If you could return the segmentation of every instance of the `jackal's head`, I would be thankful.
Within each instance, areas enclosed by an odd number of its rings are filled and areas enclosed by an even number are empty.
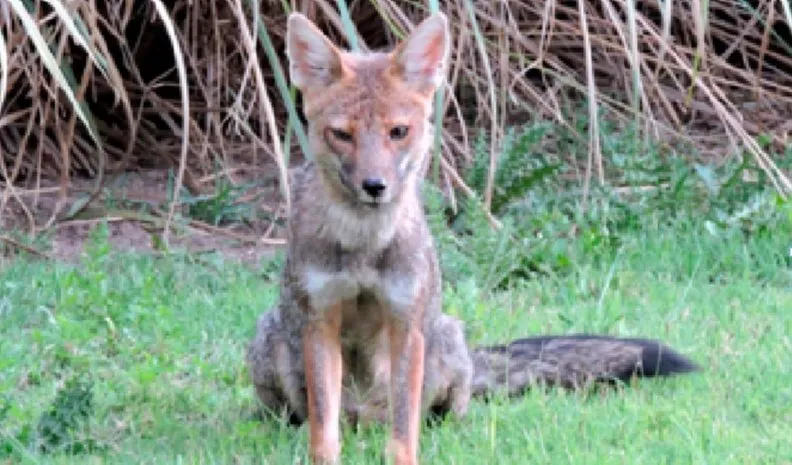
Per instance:
[[[322,175],[332,189],[356,205],[375,207],[393,202],[422,173],[431,142],[431,127],[429,121],[433,93],[444,80],[450,40],[446,17],[439,12],[426,19],[401,43],[389,53],[356,53],[340,50],[306,17],[296,12],[289,16],[286,48],[292,82],[302,92],[305,115],[308,121],[311,150]]]

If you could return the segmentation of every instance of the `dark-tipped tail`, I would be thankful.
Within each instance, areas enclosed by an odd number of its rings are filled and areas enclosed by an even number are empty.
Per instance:
[[[483,395],[504,389],[510,394],[517,394],[534,385],[561,386],[567,388],[578,388],[594,382],[627,381],[635,376],[642,377],[665,376],[696,371],[699,367],[689,359],[656,340],[632,338],[622,338],[582,334],[563,336],[546,336],[518,339],[507,345],[474,348],[471,354],[474,362],[473,395]]]

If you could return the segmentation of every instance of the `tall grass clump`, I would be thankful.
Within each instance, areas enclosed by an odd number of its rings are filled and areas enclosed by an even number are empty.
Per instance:
[[[217,175],[232,179],[239,170],[277,175],[282,195],[287,193],[286,169],[306,142],[296,91],[288,85],[283,52],[286,14],[296,9],[306,14],[337,42],[362,51],[389,47],[432,11],[440,10],[448,14],[454,38],[448,82],[437,97],[437,122],[441,129],[436,146],[433,178],[456,205],[458,195],[479,202],[491,224],[500,224],[494,215],[498,186],[499,155],[510,142],[510,127],[539,119],[567,129],[569,138],[586,150],[565,154],[562,144],[543,147],[543,155],[565,158],[574,165],[579,194],[585,201],[596,187],[612,181],[604,130],[633,130],[637,157],[651,145],[662,145],[688,159],[718,163],[750,157],[782,198],[792,192],[792,183],[776,161],[788,142],[792,109],[792,40],[789,1],[636,2],[631,0],[519,2],[432,1],[425,4],[399,1],[280,2],[243,0],[120,0],[67,2],[63,0],[1,0],[0,25],[0,213],[11,202],[27,210],[47,179],[56,181],[60,195],[65,199],[75,175],[96,180],[91,198],[61,209],[60,215],[73,214],[101,192],[104,174],[150,167],[168,167],[177,172],[177,183],[194,196],[212,191]],[[462,173],[476,164],[483,185],[479,192],[468,185]],[[175,216],[181,188],[176,188],[167,223]],[[478,145],[475,128],[487,128],[486,146]],[[584,125],[577,124],[580,111],[587,115]],[[288,212],[288,195],[279,200]]]

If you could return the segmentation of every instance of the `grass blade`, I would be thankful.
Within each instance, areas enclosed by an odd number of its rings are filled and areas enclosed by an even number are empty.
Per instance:
[[[595,160],[598,167],[598,172],[600,184],[604,184],[604,175],[602,166],[600,142],[598,104],[597,89],[594,78],[594,68],[592,56],[592,47],[590,33],[588,25],[584,0],[577,1],[580,18],[580,23],[584,41],[585,63],[589,113],[589,149],[587,167],[584,182],[584,198],[582,204],[584,210],[587,203],[590,186],[590,181],[592,173],[592,165]]]
[[[35,20],[20,0],[7,0],[14,12],[20,20],[28,36],[34,45],[42,62],[50,73],[55,79],[58,85],[63,91],[81,122],[86,128],[97,147],[102,146],[97,132],[95,124],[87,107],[76,99],[74,91],[62,69],[49,47],[41,33],[37,25]]]
[[[445,78],[443,83],[438,89],[434,97],[434,137],[432,149],[433,157],[433,171],[432,178],[436,187],[440,188],[440,158],[442,155],[442,139],[444,115],[444,104],[445,88],[447,84]],[[434,14],[440,11],[438,0],[429,0],[430,13]]]
[[[97,51],[94,47],[90,46],[85,35],[86,27],[79,17],[72,17],[64,4],[57,0],[45,0],[53,9],[61,21],[65,26],[73,39],[79,46],[85,50],[88,55],[103,75],[107,76],[107,61]]]
[[[355,26],[352,21],[349,9],[345,0],[337,0],[336,2],[339,10],[342,22],[350,49],[353,51],[359,51],[359,46],[357,40],[357,35]]]
[[[8,53],[5,38],[1,30],[0,32],[0,112],[2,112],[7,90],[8,82]]]
[[[286,203],[287,212],[291,211],[289,182],[287,170],[288,166],[288,157],[280,143],[275,115],[261,69],[258,65],[258,57],[256,51],[254,36],[249,29],[245,19],[241,0],[236,0],[236,13],[243,35],[243,41],[252,64],[257,83],[256,87],[265,110],[267,126],[272,136],[273,147],[276,155],[275,159],[281,180],[280,187]],[[263,27],[258,21],[258,6],[256,2],[253,9],[254,27]],[[288,151],[288,137],[284,145]],[[287,137],[289,131],[287,126]]]
[[[287,110],[289,122],[293,127],[299,143],[304,154],[309,159],[313,158],[307,138],[305,130],[298,116],[295,103],[292,97],[280,62],[266,27],[258,16],[256,17],[257,25],[258,37],[264,49],[271,67],[278,88]],[[256,10],[255,4],[255,0],[247,0],[252,9]]]
[[[493,74],[483,36],[479,27],[474,7],[471,0],[465,0],[465,5],[474,34],[474,38],[483,67],[483,72],[485,75],[488,85],[488,95],[490,102],[491,113],[490,116],[491,125],[490,140],[490,159],[487,184],[486,184],[484,196],[484,208],[489,212],[491,208],[495,177],[495,172],[497,168],[497,155],[498,135],[497,126],[498,122],[497,113],[497,99],[495,91],[496,88]]]
[[[792,28],[792,10],[790,6],[789,0],[780,0],[784,14],[785,15],[788,27]]]
[[[190,122],[190,100],[184,56],[172,21],[166,8],[161,0],[151,0],[166,30],[173,51],[178,73],[181,94],[182,128],[182,143],[180,151],[180,159],[176,183],[173,190],[173,195],[163,233],[163,242],[167,248],[169,244],[169,235],[171,225],[179,199],[179,195],[184,181],[190,137],[189,138]]]

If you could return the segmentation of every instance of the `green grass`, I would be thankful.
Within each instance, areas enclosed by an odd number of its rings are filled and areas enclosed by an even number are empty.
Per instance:
[[[611,258],[578,256],[570,271],[517,282],[507,289],[488,294],[472,279],[447,285],[446,310],[465,318],[472,343],[490,343],[530,334],[590,331],[661,338],[704,366],[703,373],[664,380],[647,380],[601,393],[533,392],[523,398],[473,404],[468,417],[423,430],[421,445],[422,463],[453,464],[511,463],[584,464],[779,464],[792,463],[792,371],[790,363],[792,323],[791,269],[782,264],[787,238],[769,234],[747,239],[738,234],[714,236],[700,223],[670,230],[659,228],[625,233]],[[269,263],[254,271],[210,256],[198,260],[181,254],[163,258],[110,253],[99,229],[81,267],[19,259],[1,265],[0,274],[0,463],[125,464],[165,464],[306,463],[306,430],[259,418],[243,360],[245,345],[252,336],[256,317],[277,299],[276,276]],[[387,433],[383,427],[344,430],[343,464],[377,464]],[[57,411],[86,407],[86,420],[75,419],[59,450],[45,452],[38,446],[53,442],[36,427],[53,405]],[[91,387],[92,401],[86,406],[75,393],[60,392],[65,401],[55,402],[58,391],[70,379],[86,379]]]
[[[557,127],[534,123],[519,131],[509,131],[492,203],[505,228],[493,232],[474,202],[463,201],[454,213],[429,189],[426,199],[446,278],[445,310],[464,319],[471,344],[503,342],[531,334],[587,332],[659,338],[702,365],[701,373],[589,392],[535,391],[516,399],[473,403],[468,416],[424,429],[421,438],[422,464],[792,464],[792,256],[792,202],[779,200],[764,180],[754,184],[740,181],[746,162],[715,167],[689,164],[683,157],[640,146],[633,134],[609,132],[602,139],[612,181],[623,186],[670,186],[628,198],[607,187],[593,190],[587,211],[582,211],[575,185],[564,180],[572,168],[547,148],[565,139]],[[79,266],[0,256],[0,463],[92,464],[262,464],[306,463],[307,430],[260,418],[243,360],[258,315],[276,301],[279,259],[264,262],[253,270],[212,255],[144,256],[109,251],[105,227],[97,227]],[[387,435],[384,425],[356,430],[344,427],[343,464],[379,464]],[[237,217],[232,194],[197,201],[189,213],[219,222]],[[483,167],[478,164],[466,174],[469,184],[481,192]],[[777,160],[792,166],[792,149]],[[581,147],[561,147],[575,154]]]

